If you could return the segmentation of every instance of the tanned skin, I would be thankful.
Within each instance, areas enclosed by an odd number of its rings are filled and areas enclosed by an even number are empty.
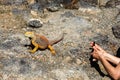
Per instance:
[[[50,49],[51,52],[54,56],[56,53],[53,47],[52,46],[52,45],[57,43],[63,39],[63,35],[57,39],[52,41],[49,41],[45,36],[37,34],[33,32],[27,32],[26,31],[25,36],[31,38],[31,42],[32,44],[35,48],[32,50],[30,50],[31,53],[35,53],[36,51],[37,49],[38,51],[38,48],[42,49],[46,49],[46,48]]]
[[[93,43],[93,42],[90,43],[91,47],[95,50],[90,54],[92,55],[94,59],[99,60],[103,65],[108,74],[115,80],[119,80],[120,78],[120,58],[119,58],[108,53],[104,50],[98,45]],[[115,66],[111,65],[110,62],[114,64],[115,65],[117,66]]]

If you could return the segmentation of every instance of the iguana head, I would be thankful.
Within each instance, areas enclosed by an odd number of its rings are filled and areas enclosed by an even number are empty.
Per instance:
[[[34,36],[34,32],[26,32],[25,35],[26,37],[33,38]]]

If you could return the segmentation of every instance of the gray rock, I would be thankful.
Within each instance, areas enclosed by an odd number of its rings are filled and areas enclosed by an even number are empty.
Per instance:
[[[120,22],[120,14],[118,14],[117,19],[116,17],[117,22]]]
[[[27,4],[27,0],[1,0],[0,3],[6,5],[18,5]]]
[[[43,12],[44,7],[39,3],[35,3],[30,5],[29,4],[29,8],[36,11]]]
[[[98,0],[98,5],[101,6],[105,6],[106,5],[108,1],[111,1],[109,0]]]
[[[116,8],[120,9],[120,5],[117,5]]]
[[[94,41],[101,44],[106,45],[108,44],[109,40],[109,39],[108,35],[99,34],[93,38],[93,42]]]
[[[59,10],[59,8],[54,6],[49,6],[51,7],[47,7],[47,10],[53,12],[55,12]]]
[[[120,39],[120,25],[116,25],[112,27],[112,29],[113,33],[116,38]]]
[[[65,14],[61,14],[61,17],[67,17],[67,18],[71,17],[75,17],[75,16],[72,12],[68,11],[68,12],[63,13]]]
[[[14,39],[18,41],[16,42],[19,43],[21,45],[29,45],[30,43],[29,39],[24,36],[24,34],[20,34],[18,33],[16,34],[15,34],[9,37],[10,39]],[[17,45],[16,44],[16,46],[17,46]]]
[[[43,24],[42,23],[39,19],[30,19],[27,24],[29,27],[37,28],[42,27]]]
[[[115,7],[119,8],[120,2],[119,0],[110,0],[106,3],[106,7]]]
[[[24,38],[26,37],[22,34],[15,34],[8,37],[8,38],[1,42],[0,47],[0,49],[7,50],[5,51],[10,50],[17,53],[22,53],[20,52],[25,53],[26,49],[27,48],[23,47],[30,44],[30,40],[28,38]],[[12,54],[14,54],[13,52]]]

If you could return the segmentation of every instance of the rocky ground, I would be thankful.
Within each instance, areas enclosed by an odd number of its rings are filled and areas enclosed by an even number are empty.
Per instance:
[[[120,52],[119,43],[120,45],[120,18],[119,13],[120,9],[119,5],[115,5],[111,7],[99,7],[95,6],[79,7],[79,9],[67,9],[56,7],[50,6],[45,9],[38,11],[38,6],[36,12],[36,6],[31,8],[28,4],[24,3],[24,4],[21,2],[14,4],[15,2],[11,3],[10,0],[6,3],[7,0],[3,1],[1,0],[0,9],[0,80],[110,80],[112,79],[108,76],[100,62],[96,63],[91,63],[90,58],[90,52],[91,52],[89,44],[91,41],[95,41],[97,43],[109,53],[113,55],[115,55]],[[45,36],[50,40],[53,40],[57,38],[62,34],[64,34],[64,39],[58,43],[54,45],[53,46],[56,52],[55,56],[52,55],[49,49],[41,50],[37,50],[34,55],[28,52],[31,48],[30,44],[30,40],[26,37],[25,38],[24,34],[26,31],[32,31],[36,33],[41,34]],[[31,22],[29,21],[34,20],[39,21],[37,22]],[[25,0],[21,0],[19,1],[23,1]]]

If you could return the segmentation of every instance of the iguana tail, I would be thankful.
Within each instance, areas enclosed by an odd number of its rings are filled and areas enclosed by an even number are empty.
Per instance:
[[[64,37],[64,33],[62,33],[59,37],[53,40],[52,40],[49,42],[51,46],[52,45],[55,44],[61,41],[61,39],[62,41]]]

